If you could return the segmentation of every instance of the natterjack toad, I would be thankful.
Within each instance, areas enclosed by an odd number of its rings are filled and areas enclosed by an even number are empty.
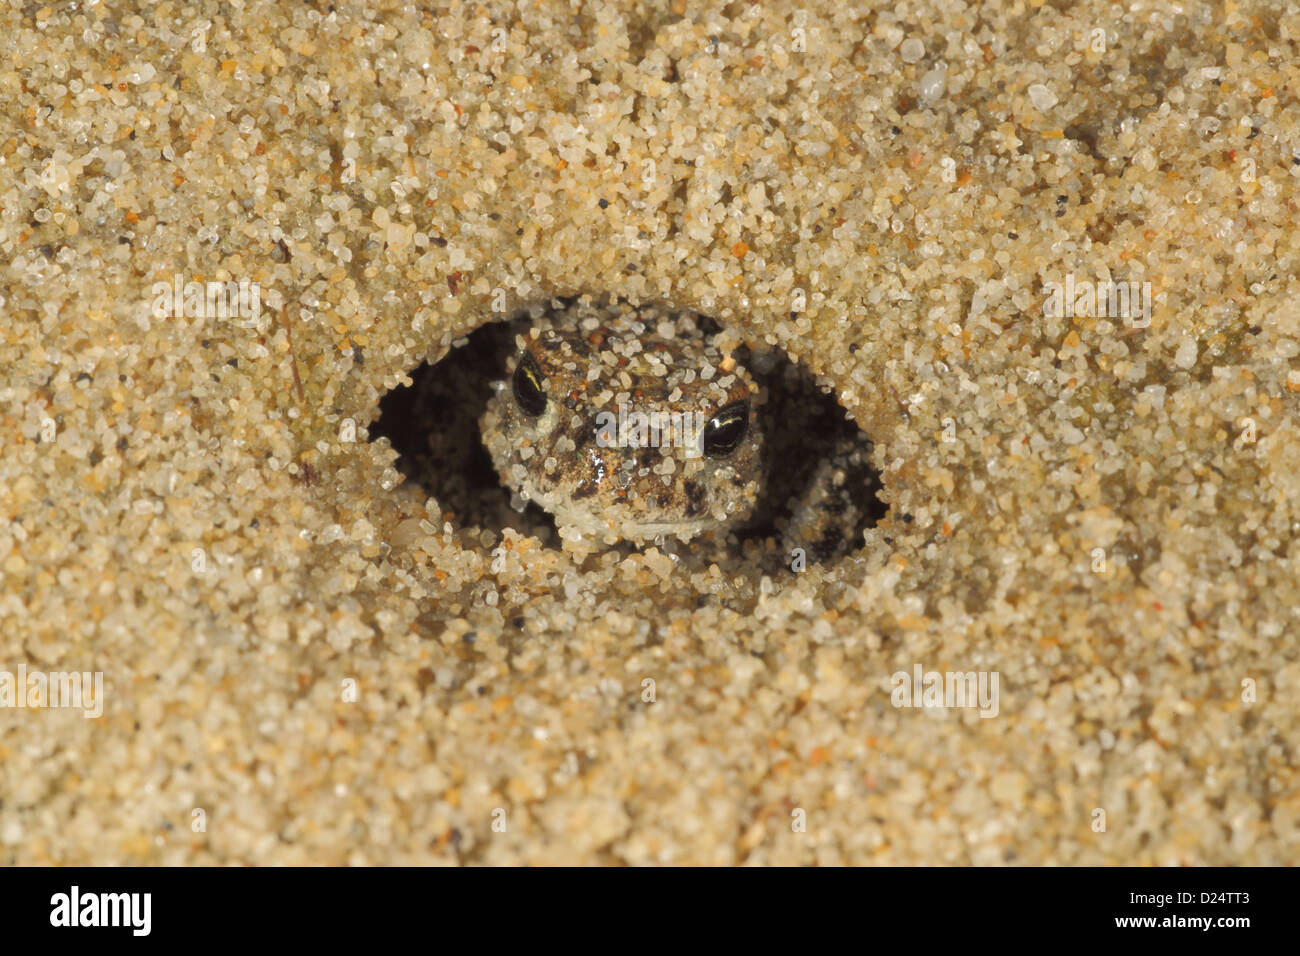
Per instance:
[[[638,543],[673,537],[686,542],[706,531],[731,527],[751,515],[763,485],[763,437],[755,416],[760,388],[742,367],[720,351],[695,317],[656,307],[602,306],[581,301],[561,311],[538,318],[523,336],[480,420],[481,435],[503,484],[522,502],[534,500],[554,517],[561,537],[581,549],[627,540]]]

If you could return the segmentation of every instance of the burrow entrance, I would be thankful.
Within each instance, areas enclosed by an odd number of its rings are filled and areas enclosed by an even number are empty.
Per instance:
[[[880,498],[881,478],[868,461],[861,431],[806,367],[790,361],[781,350],[757,351],[743,346],[733,354],[763,387],[765,399],[754,410],[765,436],[767,482],[754,514],[728,534],[676,545],[677,554],[693,554],[706,561],[749,560],[770,571],[791,565],[790,545],[804,546],[808,562],[837,560],[863,546],[863,532],[877,525],[889,508]],[[507,358],[515,351],[515,336],[527,330],[531,319],[525,314],[510,320],[488,322],[435,363],[423,363],[409,373],[413,384],[392,389],[381,399],[378,418],[369,431],[374,438],[386,437],[400,456],[396,465],[405,478],[435,499],[457,528],[485,532],[496,538],[509,528],[557,549],[561,544],[554,520],[534,502],[517,511],[519,500],[501,483],[480,437],[479,420],[491,396],[493,382],[505,379]],[[785,534],[794,523],[811,529],[805,541]],[[807,521],[809,507],[827,509],[827,520]],[[707,317],[699,320],[704,331],[715,334],[719,327]],[[838,489],[829,502],[824,492],[828,480]],[[629,552],[638,546],[623,542],[616,547]],[[567,303],[556,301],[551,306],[556,312]]]

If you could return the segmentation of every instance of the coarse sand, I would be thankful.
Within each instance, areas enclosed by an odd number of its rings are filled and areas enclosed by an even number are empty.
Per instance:
[[[1280,864],[1300,861],[1299,709],[1300,289],[1300,11],[1280,3],[806,2],[200,2],[6,5],[0,13],[0,673],[27,677],[0,710],[0,861],[19,864],[426,863]],[[714,317],[737,343],[800,362],[871,437],[888,513],[848,558],[771,574],[738,549],[616,549],[583,555],[519,530],[476,527],[401,475],[391,443],[372,437],[381,398],[481,326],[557,296],[667,303]],[[33,674],[102,673],[101,717],[32,695]],[[995,699],[922,706],[929,673],[968,675]]]

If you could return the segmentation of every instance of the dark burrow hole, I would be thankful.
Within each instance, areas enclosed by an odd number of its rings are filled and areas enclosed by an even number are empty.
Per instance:
[[[764,493],[753,515],[725,541],[715,542],[729,554],[739,550],[767,567],[790,567],[790,546],[804,547],[808,563],[834,560],[862,546],[862,532],[875,526],[889,509],[879,497],[880,477],[868,460],[869,442],[831,395],[820,388],[813,374],[778,351],[755,352],[741,347],[734,355],[762,386],[767,399],[754,410],[764,431],[767,474]],[[478,528],[498,535],[508,528],[539,539],[549,547],[561,546],[553,518],[533,502],[522,513],[512,508],[510,490],[502,485],[479,435],[479,420],[492,394],[492,382],[504,379],[507,358],[515,349],[515,336],[529,328],[526,317],[484,324],[436,364],[425,362],[410,372],[412,385],[395,388],[381,399],[379,418],[371,428],[372,437],[387,437],[399,456],[397,469],[437,500],[456,528]],[[784,530],[801,519],[809,540],[784,536]],[[808,509],[814,501],[826,520],[808,520]],[[689,548],[708,557],[709,549],[697,540]],[[828,498],[819,498],[819,491],[832,485],[839,490]],[[719,331],[711,319],[700,320],[707,333]]]

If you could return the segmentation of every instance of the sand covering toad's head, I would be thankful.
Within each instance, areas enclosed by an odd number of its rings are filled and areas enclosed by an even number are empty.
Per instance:
[[[670,534],[686,541],[700,533],[739,522],[751,514],[762,486],[762,436],[754,411],[760,390],[744,368],[723,354],[693,316],[654,307],[606,307],[581,303],[537,320],[518,340],[480,423],[482,437],[503,483],[523,499],[535,501],[553,516],[563,538],[607,544],[623,539],[641,542]]]

